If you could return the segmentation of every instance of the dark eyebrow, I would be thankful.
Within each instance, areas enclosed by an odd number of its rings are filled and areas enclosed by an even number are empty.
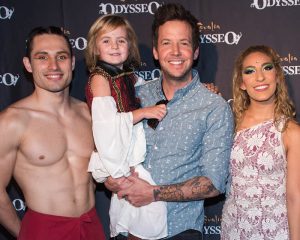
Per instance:
[[[38,51],[40,52],[36,52],[32,55],[34,56],[40,54],[41,54],[45,55],[49,53],[44,51]]]
[[[33,56],[40,55],[38,54],[47,55],[50,54],[46,51],[40,51],[35,53],[34,52]],[[61,50],[63,51],[59,51],[55,54],[67,54],[69,57],[71,55],[69,51]]]
[[[71,55],[69,51],[60,51],[56,53],[59,54],[65,54],[69,56]]]

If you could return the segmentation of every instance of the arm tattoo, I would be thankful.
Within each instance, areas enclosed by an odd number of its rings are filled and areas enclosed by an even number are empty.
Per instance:
[[[170,185],[161,186],[153,191],[155,201],[190,201],[203,199],[216,196],[220,194],[218,190],[214,187],[211,181],[206,177],[196,177],[185,182],[176,184]]]
[[[160,186],[159,189],[155,189],[153,193],[154,195],[154,199],[157,201],[161,201],[159,200],[166,201],[168,200],[166,199],[170,199],[170,201],[184,201],[184,194],[182,190],[180,185],[183,185],[181,184],[173,184],[175,185]]]

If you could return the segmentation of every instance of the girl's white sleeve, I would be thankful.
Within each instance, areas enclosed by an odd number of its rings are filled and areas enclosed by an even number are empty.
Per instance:
[[[130,175],[130,168],[127,159],[132,139],[133,123],[133,117],[131,112],[123,113],[118,113],[114,98],[110,96],[106,96],[104,97],[94,97],[92,103],[92,127],[95,144],[98,152],[93,152],[89,166],[89,171],[92,172],[95,179],[101,181],[108,176],[115,178]]]

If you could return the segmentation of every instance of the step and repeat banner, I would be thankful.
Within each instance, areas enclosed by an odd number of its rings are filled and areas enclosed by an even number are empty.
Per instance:
[[[16,0],[0,0],[0,111],[10,104],[30,94],[33,89],[33,85],[27,77],[22,63],[25,47],[25,40],[28,33],[33,27],[53,25],[60,26],[69,37],[76,57],[76,66],[70,94],[84,101],[84,87],[87,80],[87,74],[84,57],[84,50],[87,44],[86,36],[90,26],[98,17],[107,14],[116,14],[124,16],[131,22],[138,36],[142,61],[140,70],[137,74],[147,80],[159,76],[159,69],[155,65],[152,57],[151,34],[151,26],[153,15],[157,8],[163,4],[177,1],[161,0],[148,1],[144,0],[53,0],[49,1],[29,0],[24,1]],[[199,40],[201,44],[200,57],[194,68],[199,70],[202,82],[212,82],[218,86],[224,98],[229,101],[232,95],[231,88],[231,79],[234,60],[241,51],[251,45],[262,44],[268,45],[277,50],[280,55],[290,94],[296,105],[297,112],[300,112],[300,34],[299,30],[300,22],[300,0],[180,0],[179,2],[192,12],[199,21]],[[205,239],[219,239],[221,214],[224,196],[206,202],[206,210],[205,225],[203,231]],[[100,184],[96,192],[96,205],[98,213],[101,217],[108,236],[108,218],[109,194]],[[12,202],[21,218],[26,208],[21,192],[13,181],[8,188]],[[0,225],[0,240],[12,239]]]

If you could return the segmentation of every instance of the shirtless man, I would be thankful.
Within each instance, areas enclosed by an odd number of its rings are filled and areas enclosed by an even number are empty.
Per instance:
[[[68,39],[59,28],[53,27],[44,28],[40,27],[33,30],[29,35],[26,55],[23,59],[24,66],[28,72],[32,73],[35,90],[31,95],[13,104],[0,114],[0,138],[4,140],[0,148],[0,223],[9,231],[20,240],[39,240],[43,239],[62,240],[75,239],[98,240],[105,239],[102,227],[96,214],[93,182],[87,168],[90,156],[94,146],[91,128],[91,120],[88,108],[86,104],[69,96],[69,87],[75,62]],[[13,176],[23,192],[28,209],[21,224],[5,189]]]

